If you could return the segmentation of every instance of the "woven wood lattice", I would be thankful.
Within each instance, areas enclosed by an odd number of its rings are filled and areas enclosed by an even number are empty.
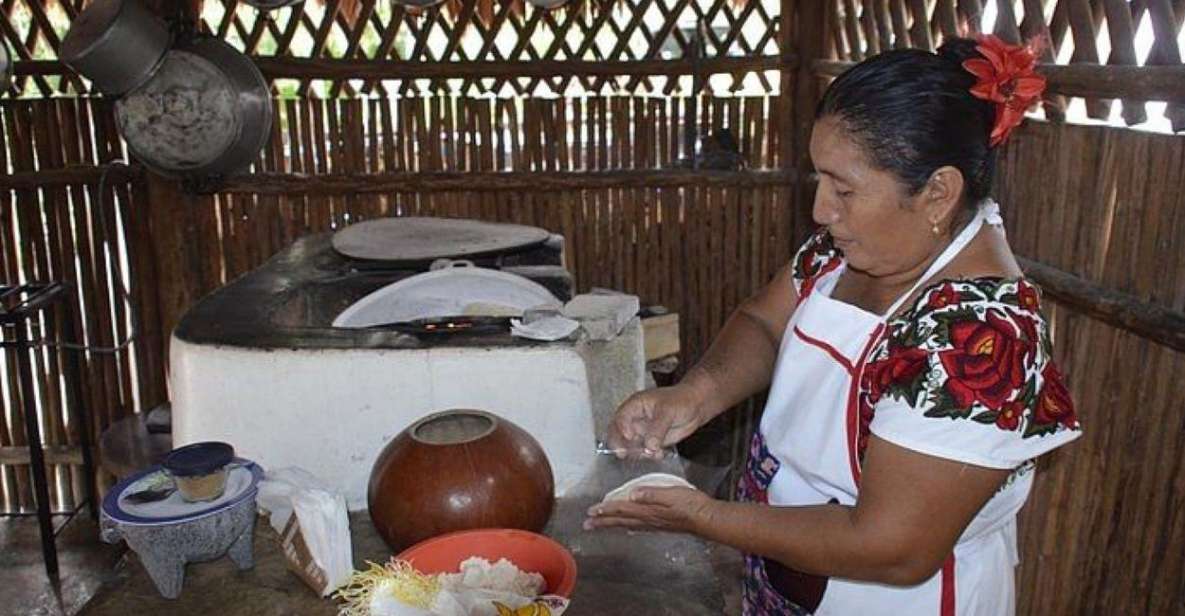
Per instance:
[[[740,70],[712,79],[696,78],[686,62],[701,62],[714,58],[765,58],[771,69],[778,52],[779,0],[617,0],[574,0],[560,9],[544,10],[523,2],[492,2],[488,0],[457,0],[422,11],[387,0],[313,0],[267,13],[236,0],[207,0],[197,5],[199,29],[215,35],[256,58],[267,75],[276,79],[277,93],[321,95],[439,93],[474,95],[573,95],[595,93],[676,93],[707,86],[724,92],[769,93],[776,91],[776,71]],[[19,60],[53,61],[71,19],[77,15],[84,0],[8,0],[0,4],[0,34]],[[379,78],[352,79],[358,66],[336,62],[326,69],[324,60],[374,64],[375,60],[439,67],[438,74],[448,76],[450,67],[480,63],[485,77],[408,79],[395,64]],[[18,76],[18,91],[30,96],[85,92],[85,84],[74,75],[60,76],[61,67],[41,64]],[[629,63],[642,61],[668,63],[655,73],[579,75],[579,66],[558,64],[551,76],[524,76],[523,66],[541,63]],[[164,3],[169,16],[179,13],[174,4]]]
[[[1185,19],[1185,0],[859,0],[837,0],[826,3],[826,55],[841,61],[857,61],[884,50],[911,47],[933,50],[947,37],[989,32],[1011,42],[1034,42],[1041,50],[1041,62],[1056,66],[1048,71],[1051,92],[1043,106],[1047,119],[1062,119],[1073,99],[1062,94],[1084,95],[1085,117],[1108,121],[1117,113],[1127,125],[1139,125],[1162,114],[1176,131],[1185,130],[1185,77],[1181,49],[1185,41],[1182,24]],[[824,62],[819,64],[822,73],[833,75],[844,65]],[[1168,101],[1168,105],[1147,106],[1146,101]],[[1093,94],[1118,93],[1119,103],[1110,97]]]

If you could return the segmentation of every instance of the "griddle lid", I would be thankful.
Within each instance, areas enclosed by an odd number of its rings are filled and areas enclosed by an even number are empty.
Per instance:
[[[344,256],[355,259],[388,262],[394,264],[419,264],[441,258],[466,258],[511,253],[544,243],[550,236],[547,231],[536,227],[462,219],[415,217],[398,217],[364,221],[345,228],[335,234],[332,241],[334,249]]]

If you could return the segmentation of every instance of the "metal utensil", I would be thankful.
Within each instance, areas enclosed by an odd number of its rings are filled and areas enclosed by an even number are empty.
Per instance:
[[[157,489],[148,489],[134,493],[125,495],[124,499],[129,502],[137,504],[143,504],[160,501],[167,498],[176,491],[176,486]]]
[[[657,459],[674,458],[679,456],[678,452],[671,448],[662,448],[656,457],[652,451],[645,448],[614,448],[608,445],[606,441],[600,440],[595,445],[594,452],[601,455],[623,456],[626,458],[640,458]]]

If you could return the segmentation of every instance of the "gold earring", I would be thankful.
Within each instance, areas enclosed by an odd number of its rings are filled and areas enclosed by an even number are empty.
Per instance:
[[[932,233],[936,236],[940,235],[941,231],[940,230],[937,222],[932,222],[932,226],[931,229]]]

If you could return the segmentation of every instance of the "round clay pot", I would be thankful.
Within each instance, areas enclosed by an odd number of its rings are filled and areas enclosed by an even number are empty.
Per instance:
[[[542,529],[550,517],[554,500],[554,480],[550,464],[538,442],[529,434],[511,422],[490,413],[476,410],[455,409],[433,414],[418,420],[394,438],[379,455],[371,472],[368,494],[369,512],[378,532],[391,547],[397,551],[431,537],[454,531],[482,528],[514,528],[536,532]]]

